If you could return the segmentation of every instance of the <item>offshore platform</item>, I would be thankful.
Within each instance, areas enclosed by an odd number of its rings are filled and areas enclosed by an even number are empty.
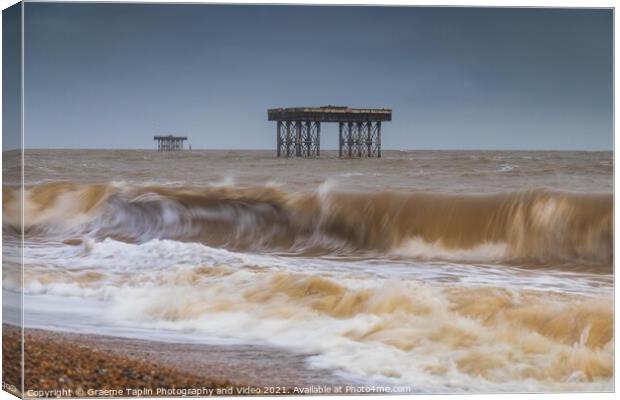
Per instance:
[[[158,151],[179,151],[184,150],[184,143],[188,138],[185,136],[180,136],[169,135],[165,136],[154,136],[154,140],[156,140],[158,145]]]
[[[339,124],[339,157],[344,158],[381,157],[381,122],[392,120],[392,109],[357,109],[341,106],[329,106],[316,107],[279,108],[268,110],[268,121],[276,121],[276,127],[277,157],[320,157],[320,144],[321,122],[334,122]]]

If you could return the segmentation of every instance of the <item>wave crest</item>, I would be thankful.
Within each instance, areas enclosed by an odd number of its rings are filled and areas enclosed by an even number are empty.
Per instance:
[[[613,255],[612,194],[584,194],[552,191],[543,189],[480,195],[458,195],[423,192],[402,193],[397,192],[349,193],[322,188],[314,192],[289,193],[276,187],[250,187],[218,186],[203,188],[174,188],[155,186],[133,187],[118,184],[100,185],[83,185],[72,183],[52,183],[25,188],[24,192],[25,236],[72,242],[80,238],[105,238],[140,243],[155,239],[169,239],[202,243],[239,250],[263,250],[309,254],[333,254],[362,255],[366,252],[383,252],[387,254],[429,259],[461,259],[485,262],[516,262],[535,265],[559,262],[611,265]],[[4,186],[3,229],[10,233],[19,229],[19,191]]]

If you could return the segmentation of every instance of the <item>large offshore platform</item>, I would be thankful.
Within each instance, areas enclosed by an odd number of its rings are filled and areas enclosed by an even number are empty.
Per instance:
[[[280,108],[268,110],[268,121],[276,121],[277,157],[320,157],[320,142],[321,122],[337,122],[339,126],[339,156],[349,158],[360,157],[381,157],[381,122],[392,120],[392,109],[356,109],[340,106],[324,106],[316,107]]]

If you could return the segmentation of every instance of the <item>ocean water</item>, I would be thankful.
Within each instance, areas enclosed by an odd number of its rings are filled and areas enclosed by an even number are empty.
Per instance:
[[[613,156],[611,152],[569,152],[385,151],[382,159],[340,160],[330,151],[321,159],[276,159],[270,151],[200,151],[169,153],[131,150],[26,150],[25,162],[24,308],[27,327],[184,342],[270,345],[305,355],[309,367],[325,369],[353,382],[407,385],[417,392],[609,391],[613,389]],[[15,180],[16,154],[5,152],[3,207],[3,289],[9,298],[18,299],[20,281],[19,196]],[[15,309],[7,315],[17,321]]]

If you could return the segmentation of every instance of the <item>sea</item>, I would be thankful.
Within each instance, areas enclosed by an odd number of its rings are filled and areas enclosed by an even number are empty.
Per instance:
[[[277,159],[273,151],[228,150],[161,152],[150,150],[26,150],[23,164],[25,191],[19,191],[21,165],[18,152],[3,152],[3,283],[5,322],[20,324],[22,289],[25,327],[170,342],[276,347],[304,357],[307,367],[325,371],[343,381],[410,388],[417,393],[613,391],[613,152],[493,151],[385,151],[379,159],[338,159],[336,152],[324,151],[318,159]],[[22,244],[20,224],[22,211],[25,219]]]

